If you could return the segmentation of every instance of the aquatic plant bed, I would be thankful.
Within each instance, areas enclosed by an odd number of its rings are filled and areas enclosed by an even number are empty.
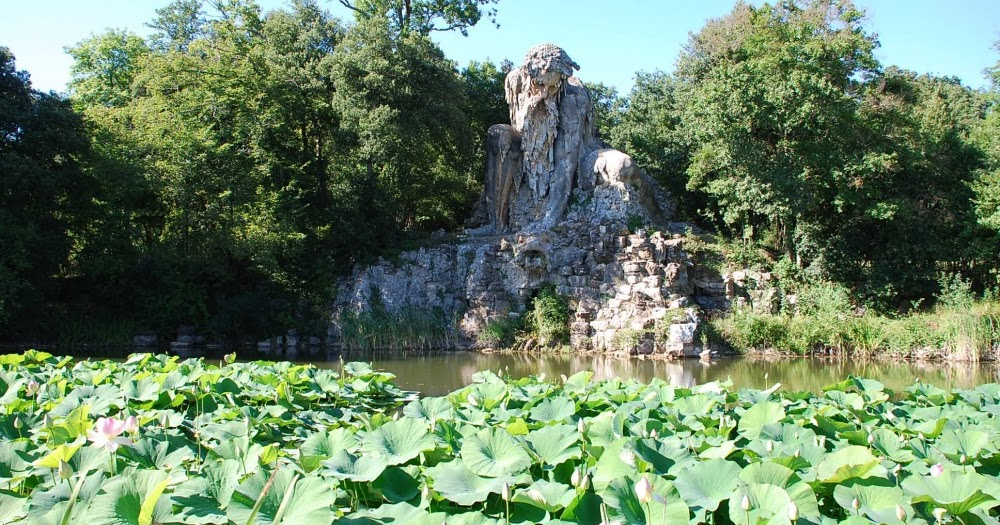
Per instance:
[[[360,524],[636,523],[641,524],[732,523],[997,523],[1000,491],[1000,384],[948,392],[918,381],[901,392],[889,392],[878,381],[850,378],[819,393],[740,389],[717,383],[682,389],[663,382],[592,381],[589,371],[551,382],[542,378],[504,379],[489,371],[476,374],[473,384],[443,397],[421,399],[394,386],[391,375],[354,362],[334,371],[287,363],[221,363],[145,354],[122,361],[79,361],[31,351],[0,358],[0,524]]]

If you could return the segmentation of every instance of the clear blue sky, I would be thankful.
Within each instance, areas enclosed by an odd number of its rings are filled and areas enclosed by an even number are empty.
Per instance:
[[[495,63],[507,57],[518,64],[526,50],[537,43],[551,42],[562,46],[581,67],[578,76],[584,80],[609,84],[627,92],[637,71],[672,70],[676,58],[690,32],[697,32],[707,19],[723,16],[730,11],[734,2],[718,0],[500,0],[497,29],[484,21],[470,31],[468,38],[456,33],[435,34],[447,56],[464,66],[471,60],[492,59]],[[978,88],[987,85],[982,70],[998,61],[1000,54],[992,46],[1000,37],[1000,0],[855,0],[868,14],[865,27],[878,35],[881,45],[877,55],[883,65],[895,65],[921,73],[959,76],[966,85]],[[43,2],[0,0],[0,44],[9,47],[16,56],[18,69],[28,70],[37,89],[62,91],[66,85],[71,61],[62,49],[106,28],[126,28],[145,36],[149,31],[143,24],[153,18],[155,9],[168,4],[170,0],[50,0]],[[334,0],[320,2],[341,18],[351,20],[349,12]],[[284,0],[258,0],[265,11],[286,5]]]

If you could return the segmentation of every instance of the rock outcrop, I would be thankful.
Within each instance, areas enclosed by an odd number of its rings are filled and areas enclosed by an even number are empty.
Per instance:
[[[586,87],[572,74],[579,67],[563,50],[549,43],[530,49],[522,66],[506,76],[506,94],[513,124],[492,126],[487,135],[488,163],[480,216],[484,221],[456,242],[404,253],[397,262],[384,261],[355,271],[339,288],[331,331],[334,340],[339,334],[338,314],[348,310],[366,310],[375,302],[392,312],[406,307],[438,310],[453,320],[458,346],[475,347],[477,334],[493,319],[524,314],[537,290],[549,285],[566,298],[572,311],[571,343],[576,349],[676,357],[696,355],[695,333],[699,318],[688,273],[691,262],[683,248],[682,226],[668,222],[674,208],[670,197],[653,183],[628,155],[603,145],[594,132],[593,105]]]

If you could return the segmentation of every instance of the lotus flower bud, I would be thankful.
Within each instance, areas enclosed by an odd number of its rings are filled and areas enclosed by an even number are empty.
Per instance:
[[[585,434],[586,430],[586,425],[585,425],[583,417],[582,417],[578,419],[577,428],[578,430],[581,434]]]
[[[856,512],[858,511],[860,507],[860,503],[857,497],[854,497],[851,502],[851,506],[852,510]]]
[[[793,523],[797,521],[799,517],[799,511],[796,504],[794,503],[790,503],[787,512],[788,519]]]
[[[429,486],[425,484],[422,488],[421,490],[421,494],[423,499],[428,499],[430,496],[430,490]]]
[[[959,463],[964,465],[967,461],[968,459],[966,454],[961,454],[959,459]]]
[[[944,468],[941,463],[937,463],[930,468],[930,476],[935,477],[940,476],[944,472]]]
[[[54,421],[52,417],[49,413],[46,413],[43,417],[43,425],[46,427],[51,427],[54,425]]]
[[[940,523],[942,522],[943,518],[946,513],[946,509],[942,507],[938,507],[933,510],[933,514],[937,522]]]
[[[589,490],[590,484],[590,478],[589,474],[584,474],[579,486],[580,490],[585,491]]]
[[[38,382],[31,378],[27,383],[25,388],[28,395],[33,397],[39,392],[40,386]]]
[[[165,411],[160,414],[159,420],[160,426],[164,429],[168,427],[169,423],[169,415],[167,411]]]
[[[511,488],[508,482],[504,482],[501,493],[502,499],[509,502],[511,498]]]
[[[23,427],[23,423],[20,418],[19,416],[16,416],[13,423],[14,428],[19,430]]]
[[[635,493],[639,501],[643,503],[648,503],[652,501],[652,487],[647,477],[642,477],[635,485]]]
[[[900,505],[898,503],[896,506],[896,517],[901,521],[905,522],[906,520],[906,512],[904,508]]]
[[[768,454],[769,454],[773,453],[774,447],[773,441],[769,440],[765,443],[765,448]]]
[[[124,422],[124,431],[128,433],[135,433],[138,429],[138,422],[136,416],[128,416]]]
[[[800,449],[796,449],[793,454],[793,457],[798,458],[800,457]]]
[[[749,498],[748,495],[744,495],[742,499],[740,504],[741,508],[745,511],[749,511],[750,509],[751,503]]]
[[[579,487],[581,483],[581,469],[574,469],[571,478],[571,485],[574,487]]]
[[[875,439],[872,433],[867,436],[867,442],[870,447],[873,443],[874,443]]]
[[[64,460],[60,459],[58,469],[58,473],[61,479],[65,480],[69,479],[72,475],[73,471],[70,465]]]
[[[658,437],[658,432],[654,429],[650,431],[650,433],[649,437],[653,439],[657,439]]]

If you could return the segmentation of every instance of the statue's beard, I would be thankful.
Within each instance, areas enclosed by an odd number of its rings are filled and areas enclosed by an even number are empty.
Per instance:
[[[523,172],[528,178],[529,187],[537,197],[544,197],[548,190],[550,175],[554,170],[554,145],[558,132],[559,111],[558,104],[558,87],[545,84],[537,85],[533,83],[523,101],[523,112],[519,111],[521,119],[515,124],[522,136]]]

